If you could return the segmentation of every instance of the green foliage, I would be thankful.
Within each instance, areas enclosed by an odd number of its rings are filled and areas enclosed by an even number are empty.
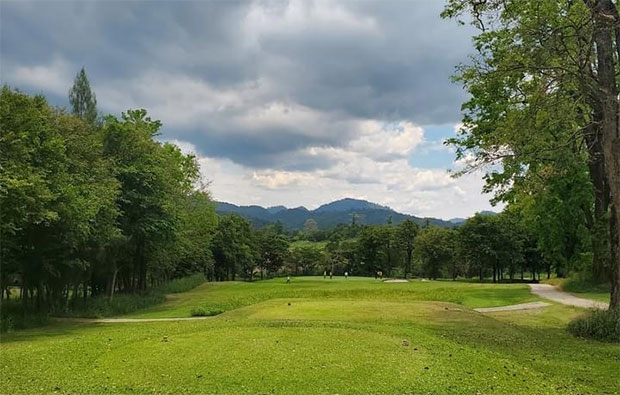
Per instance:
[[[304,275],[321,273],[326,270],[328,271],[332,269],[326,269],[326,263],[325,247],[319,243],[297,243],[291,246],[289,252],[287,259],[291,268],[291,273],[297,275],[299,272],[299,267]]]
[[[95,93],[91,90],[89,81],[84,69],[83,67],[75,77],[74,84],[69,92],[69,100],[71,105],[72,113],[92,124],[97,120],[97,111],[96,106],[97,102]]]
[[[586,314],[585,316],[578,318],[570,323],[568,327],[569,331],[574,335],[580,337],[593,339],[601,341],[620,343],[620,308],[605,310],[596,310]]]
[[[421,262],[423,274],[429,278],[434,279],[442,277],[442,273],[456,258],[455,254],[456,250],[456,235],[455,231],[448,229],[436,227],[429,227],[423,229],[416,238],[414,249],[415,253]]]
[[[478,273],[481,281],[488,271],[492,271],[494,282],[501,280],[504,272],[508,269],[509,276],[512,279],[518,267],[522,267],[525,262],[524,255],[524,244],[525,235],[520,227],[519,221],[508,213],[495,216],[485,216],[478,214],[467,220],[465,224],[459,228],[458,239],[460,256],[464,259],[472,273]]]
[[[414,240],[417,235],[419,231],[419,226],[411,220],[406,220],[398,225],[397,232],[398,241],[403,249],[405,254],[404,276],[406,279],[411,272],[413,254],[414,246]]]
[[[165,300],[165,295],[157,292],[149,292],[145,294],[128,294],[118,293],[111,299],[104,295],[96,296],[85,299],[78,298],[71,301],[69,307],[69,312],[56,314],[76,317],[97,318],[115,316],[127,314],[163,303]]]
[[[50,107],[42,96],[32,97],[4,86],[0,94],[0,206],[0,229],[2,264],[0,268],[0,289],[5,290],[10,285],[19,285],[23,290],[21,297],[28,315],[33,309],[66,314],[72,306],[95,315],[130,311],[149,303],[126,295],[139,290],[143,292],[150,286],[194,273],[214,271],[210,245],[218,221],[209,195],[199,183],[198,165],[195,156],[182,154],[176,145],[155,141],[162,123],[150,119],[144,110],[130,110],[119,119],[108,115],[102,123],[92,121],[88,112],[94,105],[94,96],[90,96],[87,79],[82,69],[72,92],[72,104],[79,107],[74,116]],[[113,299],[115,291],[126,294],[106,307],[105,299]]]
[[[620,257],[613,258],[611,238],[617,231],[618,205],[619,191],[616,187],[619,172],[617,151],[612,144],[617,135],[617,79],[619,64],[616,55],[619,43],[609,39],[620,20],[616,2],[609,0],[587,1],[555,0],[513,0],[503,1],[449,0],[442,16],[468,21],[480,31],[474,38],[475,54],[468,65],[461,65],[455,80],[463,84],[471,96],[463,106],[463,129],[449,143],[457,147],[457,157],[474,159],[463,172],[483,168],[487,170],[486,191],[496,193],[495,200],[507,202],[512,209],[520,211],[538,241],[538,247],[549,277],[553,268],[559,276],[566,276],[572,271],[588,271],[600,279],[610,276],[614,290],[620,290]],[[614,304],[620,304],[620,292],[613,292]],[[611,214],[617,219],[610,221]]]
[[[13,331],[43,326],[49,323],[49,319],[47,312],[34,310],[27,310],[21,300],[2,300],[0,303],[0,333],[4,333]]]
[[[248,278],[252,279],[254,270],[257,265],[257,259],[256,255],[257,251],[255,237],[249,222],[245,218],[235,215],[227,215],[220,218],[216,232],[214,236],[212,248],[215,263],[214,270],[215,279],[220,281],[229,280],[234,280],[239,273]]]
[[[165,294],[183,293],[192,290],[205,282],[204,274],[198,273],[193,275],[172,280],[161,285],[150,289],[147,293],[141,294],[137,294],[121,293],[117,294],[111,299],[103,295],[84,299],[78,298],[74,299],[70,302],[69,309],[64,315],[93,318],[116,316],[132,313],[141,310],[161,304],[166,300]]]
[[[218,315],[224,312],[223,310],[219,309],[208,309],[200,307],[198,307],[191,310],[190,315],[193,317],[208,317]]]
[[[159,286],[154,288],[153,291],[158,293],[167,294],[181,293],[186,292],[202,284],[206,281],[204,274],[200,273],[196,273],[196,274],[185,277],[174,279]]]

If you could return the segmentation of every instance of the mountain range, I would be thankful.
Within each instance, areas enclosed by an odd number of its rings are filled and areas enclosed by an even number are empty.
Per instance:
[[[260,228],[270,223],[280,222],[286,229],[302,229],[307,219],[312,219],[316,222],[319,229],[330,229],[339,224],[349,224],[354,221],[359,224],[385,224],[391,218],[393,224],[398,224],[406,219],[410,219],[422,226],[426,224],[444,227],[453,227],[465,219],[455,219],[448,221],[435,218],[423,218],[400,213],[388,207],[363,200],[346,198],[325,204],[313,210],[309,210],[304,207],[288,208],[283,206],[263,207],[255,205],[247,206],[240,206],[223,202],[216,202],[216,211],[220,214],[237,214],[246,218],[256,227]]]

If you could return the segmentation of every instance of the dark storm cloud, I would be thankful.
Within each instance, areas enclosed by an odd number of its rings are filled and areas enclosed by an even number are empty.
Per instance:
[[[312,3],[308,2],[1,2],[2,81],[14,85],[11,72],[18,68],[49,65],[61,58],[73,74],[84,65],[94,83],[103,110],[116,112],[129,107],[144,107],[158,111],[151,115],[164,121],[164,137],[192,142],[202,154],[230,159],[249,166],[302,170],[326,166],[325,158],[302,155],[290,159],[290,153],[311,146],[343,146],[355,136],[355,129],[337,123],[358,119],[405,120],[418,124],[439,124],[459,121],[459,106],[464,97],[461,89],[449,82],[455,65],[464,60],[471,47],[467,31],[452,22],[439,20],[442,1],[421,1]],[[250,122],[234,122],[235,117],[241,117],[268,102],[292,103],[313,113],[317,120],[310,123],[317,133],[301,132],[291,123],[266,122],[256,128]],[[252,83],[267,87],[248,99],[245,91],[230,100],[233,108],[197,110],[178,121],[174,113],[183,117],[192,100],[217,101],[224,93]],[[187,79],[188,93],[165,102],[169,80],[176,76]],[[141,77],[150,71],[166,78],[153,79],[149,87]],[[192,97],[193,85],[212,93]]]

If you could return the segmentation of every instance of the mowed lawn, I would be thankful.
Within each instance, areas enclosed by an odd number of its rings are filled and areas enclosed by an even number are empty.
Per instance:
[[[406,283],[386,283],[380,280],[358,277],[353,277],[346,280],[342,277],[335,277],[331,280],[320,277],[297,277],[291,279],[291,283],[286,285],[286,280],[281,278],[263,281],[206,283],[186,293],[169,295],[167,303],[131,315],[131,317],[142,318],[189,317],[193,309],[198,308],[227,311],[277,298],[307,298],[321,300],[337,299],[364,300],[379,300],[405,302],[416,301],[441,301],[461,304],[467,307],[484,307],[501,306],[540,300],[531,294],[527,285],[521,284],[483,284],[447,281],[426,281],[416,280]]]
[[[186,316],[191,307],[202,306],[224,308],[226,313],[200,321],[95,324],[59,324],[42,329],[17,332],[3,336],[0,348],[0,388],[3,393],[172,393],[279,393],[283,394],[314,393],[346,394],[350,393],[517,394],[609,394],[620,393],[620,346],[577,339],[566,333],[566,323],[584,310],[555,305],[541,310],[482,314],[471,311],[471,307],[519,303],[535,300],[524,286],[436,282],[415,282],[404,284],[388,284],[370,279],[309,279],[294,279],[292,285],[276,279],[252,284],[238,283],[207,284],[172,299],[167,304],[142,314],[146,316]]]

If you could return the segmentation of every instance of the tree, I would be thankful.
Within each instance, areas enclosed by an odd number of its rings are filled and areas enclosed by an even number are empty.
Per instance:
[[[436,279],[442,277],[442,272],[455,258],[455,244],[454,231],[449,229],[432,226],[422,230],[415,239],[414,244],[414,249],[415,253],[419,258],[421,262],[423,271],[426,276],[431,279]]]
[[[453,141],[461,148],[460,154],[473,153],[479,161],[488,164],[501,162],[504,171],[491,174],[488,179],[490,187],[501,186],[506,193],[513,189],[514,181],[521,177],[536,173],[537,164],[569,158],[571,151],[576,159],[584,146],[594,195],[594,223],[605,221],[608,211],[612,291],[610,301],[611,308],[620,305],[620,233],[618,229],[620,214],[620,145],[617,74],[619,69],[620,37],[618,26],[620,19],[615,3],[611,0],[544,0],[491,0],[482,2],[474,0],[450,0],[443,14],[447,17],[458,17],[463,14],[471,14],[471,22],[482,32],[474,38],[478,55],[470,66],[462,67],[459,77],[473,97],[464,105],[465,115],[461,138]],[[598,244],[594,244],[594,260],[605,259]]]
[[[72,113],[92,124],[97,120],[97,110],[96,106],[97,102],[95,93],[91,89],[90,84],[84,68],[82,67],[75,77],[74,84],[69,92],[69,97]]]
[[[363,265],[363,270],[368,274],[374,273],[384,270],[383,265],[383,251],[384,241],[378,226],[364,226],[361,230],[357,241],[360,261],[360,264]]]
[[[397,230],[398,240],[405,252],[405,258],[404,277],[407,278],[411,272],[411,268],[413,256],[414,244],[414,240],[419,231],[419,226],[411,220],[407,219],[405,221],[401,222],[398,226]]]
[[[117,204],[122,214],[118,219],[119,227],[129,243],[129,249],[133,258],[132,272],[125,272],[125,281],[128,288],[144,291],[147,286],[147,275],[150,263],[163,263],[163,260],[151,260],[158,254],[157,249],[175,240],[180,226],[180,207],[183,200],[192,193],[192,188],[198,177],[198,168],[194,157],[184,156],[175,145],[158,143],[154,138],[159,132],[161,123],[148,117],[145,110],[130,110],[119,120],[111,115],[106,118],[104,128],[104,154],[114,164],[117,178],[121,186]]]
[[[246,219],[237,215],[227,215],[220,217],[218,227],[213,239],[212,250],[215,263],[215,278],[220,281],[229,280],[234,280],[238,272],[240,271],[248,278],[250,279],[257,264],[257,260],[255,255],[256,249],[250,224]]]
[[[323,247],[314,243],[304,243],[297,245],[293,245],[290,250],[289,258],[295,270],[295,274],[297,274],[297,267],[301,266],[304,275],[310,274],[312,268],[316,268],[325,263],[325,253]]]
[[[261,231],[257,232],[258,244],[258,249],[260,257],[261,276],[264,268],[267,272],[275,273],[284,265],[287,254],[289,248],[289,244],[285,236],[279,231],[278,227],[269,227]]]
[[[41,308],[45,302],[57,307],[66,306],[69,297],[68,286],[85,280],[97,261],[98,246],[107,245],[118,233],[114,222],[118,213],[115,203],[118,190],[118,185],[102,152],[101,136],[97,129],[82,120],[52,109],[41,96],[30,97],[5,86],[2,90],[0,100],[0,123],[2,134],[0,141],[0,188],[2,256],[2,276],[17,275],[21,280],[23,300],[26,305],[36,295],[36,305]]]
[[[310,233],[315,232],[318,230],[318,226],[316,221],[314,219],[310,218],[305,221],[304,226],[303,228],[306,233]]]

